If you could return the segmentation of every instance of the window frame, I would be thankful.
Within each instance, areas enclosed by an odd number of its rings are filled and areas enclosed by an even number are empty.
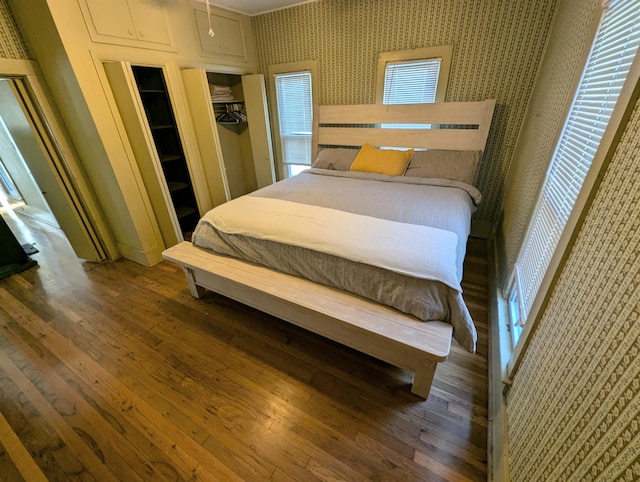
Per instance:
[[[435,102],[444,102],[447,90],[450,71],[453,48],[450,44],[443,46],[425,47],[408,50],[385,52],[380,53],[378,57],[376,83],[376,103],[382,104],[384,96],[385,72],[388,63],[410,63],[418,61],[426,61],[434,59],[441,59]]]
[[[533,301],[527,317],[523,324],[522,331],[517,341],[513,344],[513,333],[510,333],[512,341],[511,356],[506,365],[506,377],[511,380],[517,371],[523,356],[551,297],[554,286],[562,271],[563,265],[570,253],[603,175],[604,169],[611,158],[616,144],[635,105],[640,87],[640,50],[637,51],[617,100],[610,118],[567,220]],[[555,142],[554,155],[564,133],[566,124],[570,117],[574,102],[580,88],[606,11],[604,9],[593,36],[593,41],[578,81],[563,123]],[[514,264],[502,298],[509,304],[513,303],[515,294],[519,289],[518,266]],[[544,187],[543,181],[527,224],[527,230],[523,239],[523,244],[525,243],[534,220],[535,208],[539,201]],[[512,331],[512,320],[508,319],[509,330]],[[516,297],[516,303],[521,303],[520,298]]]
[[[315,110],[318,104],[318,89],[317,62],[314,60],[303,61],[271,65],[267,67],[268,77],[268,84],[270,104],[270,111],[272,115],[273,134],[274,140],[276,160],[277,174],[279,180],[287,178],[288,174],[283,161],[284,159],[282,145],[280,138],[280,125],[278,113],[275,76],[282,74],[290,74],[308,72],[311,74],[311,82],[312,108]]]

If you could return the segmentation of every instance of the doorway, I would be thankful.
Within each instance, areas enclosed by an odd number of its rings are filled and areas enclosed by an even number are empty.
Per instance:
[[[0,79],[0,132],[0,215],[5,216],[5,223],[12,225],[14,237],[18,239],[27,254],[32,254],[37,251],[33,237],[30,232],[25,228],[23,215],[36,221],[33,226],[38,226],[42,223],[59,230],[60,227],[35,179],[32,174],[28,165],[16,143],[7,124],[12,125],[17,123],[10,118],[12,109],[9,104],[15,99],[7,79]],[[20,124],[25,124],[25,119],[20,119]],[[9,116],[5,122],[5,115]]]
[[[0,108],[0,201],[1,209],[5,212],[13,211],[26,215],[57,228],[60,228],[46,200],[20,151],[15,144],[14,140],[3,119],[2,111]],[[0,92],[6,88],[5,82],[0,79]]]
[[[63,233],[78,257],[92,261],[101,261],[107,258],[103,245],[71,181],[72,177],[66,172],[65,160],[34,95],[30,91],[28,82],[19,77],[0,77],[0,201],[4,210],[11,213],[15,221],[17,213],[46,224],[48,229],[57,228]]]

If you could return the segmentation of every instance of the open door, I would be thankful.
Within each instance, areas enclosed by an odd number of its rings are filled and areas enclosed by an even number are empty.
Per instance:
[[[247,113],[250,120],[249,126],[255,171],[258,189],[267,186],[276,182],[276,177],[271,138],[271,131],[267,106],[267,101],[264,76],[260,74],[242,76],[242,81]]]
[[[22,80],[9,78],[0,80],[0,103],[2,107],[1,116],[8,133],[13,140],[16,150],[21,153],[57,222],[65,234],[76,254],[80,258],[92,261],[102,261],[107,258],[105,250],[75,191],[55,142],[50,135],[45,122],[39,115],[39,111]]]

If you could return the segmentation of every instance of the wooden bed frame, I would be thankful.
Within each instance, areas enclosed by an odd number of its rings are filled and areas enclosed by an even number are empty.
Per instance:
[[[198,298],[208,289],[270,314],[389,363],[415,372],[411,392],[423,398],[427,399],[438,362],[446,360],[450,351],[452,328],[450,324],[437,321],[425,322],[411,316],[354,295],[239,260],[217,255],[194,246],[188,242],[183,242],[164,251],[163,257],[182,266],[192,295]],[[365,143],[379,146],[484,151],[495,104],[495,99],[481,102],[445,103],[410,105],[319,106],[315,109],[313,157],[317,154],[318,145],[342,146],[359,146]],[[411,123],[427,123],[441,126],[437,129],[382,129],[378,127],[352,127],[366,125]],[[459,126],[478,126],[460,130]]]

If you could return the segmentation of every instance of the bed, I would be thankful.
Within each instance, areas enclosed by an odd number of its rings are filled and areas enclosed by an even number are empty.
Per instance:
[[[415,371],[411,392],[427,399],[437,363],[447,359],[452,337],[469,352],[475,352],[476,330],[462,297],[462,269],[471,217],[482,196],[473,185],[488,133],[496,101],[401,105],[322,106],[315,108],[313,166],[302,173],[216,207],[201,218],[191,240],[165,250],[163,256],[183,267],[192,296],[201,297],[207,288],[397,366]]]

